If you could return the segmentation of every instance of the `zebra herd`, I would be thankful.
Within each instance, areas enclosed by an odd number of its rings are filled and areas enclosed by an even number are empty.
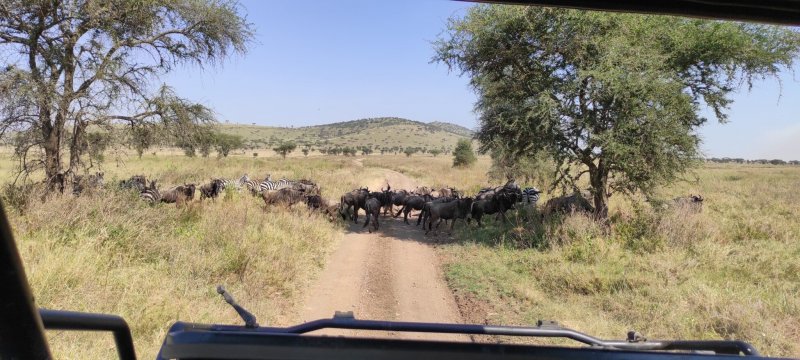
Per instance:
[[[242,189],[246,189],[254,193],[260,193],[266,191],[273,191],[291,187],[294,181],[284,178],[278,179],[277,181],[273,181],[269,173],[264,180],[260,181],[252,179],[245,173],[243,176],[237,179],[216,178],[211,181],[219,181],[222,187],[221,190],[231,188],[237,191]]]
[[[319,195],[319,187],[313,182],[309,180],[293,180],[282,178],[274,181],[269,174],[262,180],[252,179],[245,174],[238,178],[212,178],[209,183],[198,186],[193,183],[187,183],[171,187],[166,190],[160,190],[156,180],[147,181],[144,175],[136,175],[126,180],[121,181],[119,185],[121,189],[134,189],[139,192],[139,196],[142,200],[152,203],[164,202],[181,204],[194,199],[196,190],[200,190],[200,200],[208,198],[213,199],[228,189],[238,192],[245,189],[255,196],[261,195],[268,204],[273,200],[272,194],[286,190],[293,190],[301,194],[291,193],[293,199],[311,195]]]

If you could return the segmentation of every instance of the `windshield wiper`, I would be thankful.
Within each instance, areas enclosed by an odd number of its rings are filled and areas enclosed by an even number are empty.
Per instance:
[[[233,307],[241,318],[244,320],[246,328],[257,328],[260,326],[257,322],[256,316],[251,313],[238,304],[230,294],[226,290],[222,285],[217,285],[217,292],[223,297],[225,301]]]

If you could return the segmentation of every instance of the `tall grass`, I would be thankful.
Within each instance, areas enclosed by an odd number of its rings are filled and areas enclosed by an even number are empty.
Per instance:
[[[776,356],[800,356],[800,210],[795,193],[800,187],[800,169],[792,167],[708,166],[697,171],[698,180],[659,190],[662,200],[698,192],[706,198],[702,213],[679,210],[655,211],[638,199],[612,198],[610,227],[579,214],[542,220],[535,210],[509,213],[508,225],[485,217],[486,227],[479,229],[472,225],[457,232],[457,242],[438,247],[450,287],[488,305],[488,322],[531,325],[538,319],[551,319],[600,337],[619,338],[633,328],[652,338],[736,338],[752,342],[763,353]],[[129,193],[108,190],[102,194],[82,197],[55,197],[44,203],[35,197],[21,213],[7,209],[38,305],[49,308],[121,314],[131,323],[139,356],[153,357],[172,320],[225,323],[242,323],[234,313],[213,290],[221,282],[265,324],[286,324],[296,311],[300,296],[342,234],[342,228],[302,209],[264,211],[260,200],[245,194],[230,193],[214,202],[197,203],[179,208],[173,205],[148,206]],[[253,179],[265,176],[315,179],[328,199],[335,200],[345,191],[382,180],[387,168],[405,174],[425,186],[451,186],[473,193],[487,184],[488,158],[481,158],[473,168],[453,170],[451,156],[371,156],[352,158],[325,156],[286,159],[239,156],[222,159],[187,158],[182,155],[157,153],[104,164],[108,187],[134,174],[144,174],[165,186],[188,182],[203,183],[213,176],[236,178],[247,172]],[[114,356],[112,336],[49,331],[56,358],[108,358]],[[0,177],[8,181],[10,160],[0,155]]]
[[[800,204],[792,199],[800,184],[800,169],[789,167],[765,167],[726,166],[704,168],[698,171],[698,183],[682,183],[660,191],[663,199],[700,192],[706,199],[702,213],[679,208],[658,212],[638,202],[616,200],[612,205],[611,227],[602,226],[582,214],[544,221],[526,221],[513,217],[510,224],[493,223],[485,229],[464,229],[459,234],[460,242],[441,248],[446,264],[446,276],[452,287],[490,304],[493,323],[534,324],[537,319],[552,319],[603,338],[623,338],[627,330],[636,329],[650,338],[741,339],[752,343],[763,353],[773,356],[800,356],[800,247]]]
[[[229,193],[213,202],[196,202],[184,207],[164,204],[150,206],[138,199],[137,194],[114,190],[117,181],[139,173],[158,180],[164,186],[186,182],[203,182],[213,176],[237,177],[246,172],[255,177],[271,173],[273,177],[310,178],[321,184],[325,196],[334,199],[343,192],[358,186],[365,178],[376,177],[380,170],[356,166],[349,158],[303,159],[207,159],[159,154],[130,159],[123,164],[105,167],[107,189],[101,193],[76,198],[68,195],[51,197],[44,203],[35,195],[21,213],[4,201],[29,279],[38,305],[46,308],[119,314],[130,323],[139,357],[154,357],[171,322],[178,320],[212,323],[242,323],[234,311],[214,291],[216,284],[225,284],[241,303],[258,316],[261,324],[287,324],[297,310],[302,291],[321,268],[328,253],[342,235],[342,229],[321,216],[310,213],[301,206],[291,210],[263,209],[263,201],[246,193]],[[112,336],[69,332],[48,331],[55,358],[113,358],[115,354]]]

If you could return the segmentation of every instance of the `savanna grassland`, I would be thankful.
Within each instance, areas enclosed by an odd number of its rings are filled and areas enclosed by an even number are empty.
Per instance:
[[[265,213],[262,201],[245,193],[227,192],[214,202],[197,202],[185,207],[164,204],[149,206],[135,194],[114,190],[118,181],[137,173],[158,180],[162,188],[186,182],[206,183],[211,176],[238,177],[245,173],[261,178],[269,174],[276,178],[314,178],[321,184],[323,196],[332,198],[361,184],[361,179],[381,176],[380,170],[361,166],[351,158],[314,157],[293,159],[232,157],[225,159],[188,158],[181,155],[158,154],[127,158],[123,164],[108,163],[104,168],[107,188],[103,193],[77,197],[52,197],[43,203],[35,193],[20,213],[5,197],[4,202],[37,303],[46,308],[120,314],[130,323],[138,354],[143,358],[153,358],[171,322],[178,319],[197,322],[240,323],[240,319],[215,291],[216,284],[225,284],[238,300],[259,317],[260,324],[277,324],[293,312],[300,293],[324,263],[325,257],[342,233],[339,225],[299,207],[290,211],[270,210]],[[56,357],[73,359],[112,358],[115,352],[111,335],[49,331],[48,335]],[[4,182],[9,179],[11,162],[6,154],[1,161]]]
[[[459,225],[454,241],[437,246],[444,265],[445,276],[460,305],[464,321],[530,325],[541,319],[549,319],[603,338],[621,338],[632,328],[651,338],[736,338],[751,342],[764,354],[775,356],[800,356],[800,212],[794,192],[800,187],[800,166],[707,165],[696,171],[697,181],[680,183],[659,192],[662,199],[699,192],[707,199],[701,214],[682,209],[655,210],[641,202],[612,197],[610,226],[598,224],[581,214],[541,220],[536,212],[511,214],[509,224],[488,220],[483,229]],[[213,290],[222,283],[264,324],[285,324],[297,308],[299,299],[343,234],[344,228],[302,208],[264,211],[261,199],[228,191],[215,202],[149,206],[131,194],[113,189],[118,180],[139,173],[158,180],[163,187],[184,182],[207,182],[211,176],[238,177],[245,172],[255,179],[265,176],[314,179],[321,185],[323,196],[334,201],[342,192],[383,178],[388,168],[429,186],[453,186],[471,193],[488,184],[489,158],[481,157],[472,169],[453,169],[451,156],[395,156],[256,158],[242,156],[203,159],[162,153],[116,162],[108,159],[105,165],[107,188],[101,195],[53,197],[42,203],[36,195],[20,212],[4,201],[38,305],[49,308],[121,314],[130,324],[140,358],[154,357],[170,323],[176,320],[240,324],[240,320]],[[56,358],[108,358],[114,356],[112,336],[49,331]],[[12,163],[5,153],[0,160],[0,175],[7,182]]]
[[[706,198],[701,214],[682,208],[657,211],[639,201],[632,202],[611,198],[611,227],[601,226],[582,214],[531,222],[514,215],[508,227],[496,223],[481,230],[469,229],[461,231],[459,243],[442,247],[441,253],[446,263],[446,276],[459,301],[475,314],[467,322],[483,318],[489,322],[524,325],[535,324],[538,319],[556,320],[569,327],[604,338],[623,338],[628,330],[635,329],[651,339],[740,339],[753,343],[764,355],[800,357],[800,205],[794,197],[800,186],[800,167],[735,166],[708,165],[696,171],[697,181],[678,184],[660,191],[663,199],[700,193]],[[537,340],[541,343],[564,343],[559,341]]]

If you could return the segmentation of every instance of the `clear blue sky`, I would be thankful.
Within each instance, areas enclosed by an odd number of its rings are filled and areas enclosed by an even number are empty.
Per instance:
[[[428,63],[433,54],[431,43],[442,32],[449,17],[463,14],[469,3],[427,0],[379,1],[370,0],[316,1],[243,1],[249,19],[255,26],[258,35],[248,54],[230,59],[221,66],[202,69],[190,66],[179,68],[161,80],[177,88],[179,94],[212,107],[223,121],[279,126],[302,126],[381,116],[397,116],[425,122],[446,121],[472,128],[477,128],[476,116],[472,110],[476,97],[468,85],[468,80],[448,71],[444,65]],[[729,124],[721,125],[712,122],[701,130],[704,141],[703,149],[708,156],[731,157],[800,159],[800,72],[781,74],[782,85],[773,80],[758,82],[751,92],[743,91],[735,97]]]

